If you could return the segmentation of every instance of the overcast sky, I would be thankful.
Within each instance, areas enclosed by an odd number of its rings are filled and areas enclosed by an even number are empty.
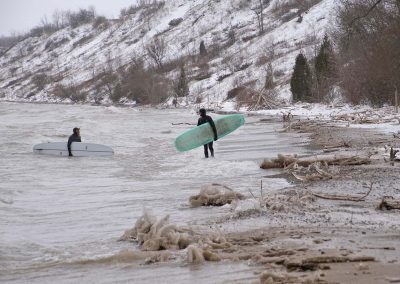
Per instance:
[[[0,0],[0,35],[7,36],[12,32],[23,33],[28,31],[35,26],[39,24],[42,19],[45,15],[50,22],[52,19],[52,15],[55,10],[63,11],[68,10],[72,10],[76,11],[80,8],[87,8],[90,6],[94,6],[97,14],[106,16],[108,18],[118,18],[121,8],[125,8],[135,3],[137,0]]]

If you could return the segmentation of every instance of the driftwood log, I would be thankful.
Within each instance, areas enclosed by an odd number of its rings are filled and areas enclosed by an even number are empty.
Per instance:
[[[378,207],[381,210],[385,210],[399,209],[400,211],[400,200],[395,200],[393,197],[389,196],[384,196],[382,199],[382,200]]]
[[[311,192],[312,195],[319,198],[324,199],[333,200],[352,201],[357,202],[361,201],[365,201],[365,198],[369,195],[373,188],[373,182],[371,182],[370,185],[368,192],[361,196],[340,195],[329,194],[315,193]]]
[[[314,271],[321,268],[321,264],[333,263],[356,262],[366,262],[375,261],[375,257],[363,256],[357,257],[335,256],[318,256],[316,257],[311,257],[298,261],[288,261],[284,263],[288,271]]]
[[[359,165],[372,163],[370,157],[355,156],[333,155],[318,155],[310,157],[297,158],[297,156],[287,155],[278,154],[277,158],[270,160],[265,159],[260,167],[263,169],[278,168],[290,168],[296,165],[306,167],[314,163],[321,163],[329,165]]]

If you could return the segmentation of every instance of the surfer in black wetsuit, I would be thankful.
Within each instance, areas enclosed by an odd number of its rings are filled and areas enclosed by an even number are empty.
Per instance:
[[[199,109],[200,117],[198,120],[198,126],[207,123],[209,123],[214,133],[214,141],[217,141],[218,137],[217,136],[217,131],[213,120],[210,116],[206,115],[206,110],[203,108]],[[204,146],[204,150],[205,158],[208,158],[209,154],[208,155],[208,150],[209,148],[212,157],[214,157],[213,141],[210,142],[210,143],[202,145]]]
[[[73,134],[69,137],[67,146],[68,148],[69,156],[73,156],[71,150],[71,146],[72,142],[81,142],[80,129],[75,127],[74,129],[73,127]]]

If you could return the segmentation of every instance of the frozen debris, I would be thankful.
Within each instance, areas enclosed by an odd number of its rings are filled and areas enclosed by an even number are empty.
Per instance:
[[[266,271],[261,274],[260,279],[261,284],[266,284],[285,283],[296,283],[291,281],[298,280],[297,278],[289,276],[289,275],[281,273],[274,273],[267,271]]]
[[[296,284],[300,283],[305,284],[327,284],[328,282],[322,279],[318,276],[313,276],[309,278],[305,279],[300,277],[293,276],[286,273],[276,273],[268,271],[264,271],[260,276],[260,280],[261,284]]]
[[[202,249],[196,246],[192,245],[190,245],[187,249],[187,259],[188,263],[191,263],[196,264],[204,262],[205,260]]]
[[[278,168],[284,168],[294,163],[298,160],[297,157],[297,155],[288,155],[278,154],[277,158],[270,160],[265,159],[261,165],[260,167],[263,169]]]
[[[190,245],[187,249],[187,259],[188,263],[192,263],[194,264],[201,263],[205,261],[219,261],[222,259],[221,258],[218,254],[211,251],[207,249],[205,249],[195,245]]]
[[[299,212],[304,211],[304,209],[312,210],[316,207],[312,205],[316,199],[310,192],[306,191],[301,191],[289,190],[289,191],[282,193],[268,196],[263,199],[266,207],[269,211],[282,212]]]
[[[384,196],[381,201],[381,202],[378,207],[378,209],[383,210],[389,210],[396,209],[400,210],[400,200],[396,200],[391,196]]]
[[[239,212],[252,211],[261,212],[261,210],[260,201],[256,199],[247,199],[243,200],[237,201],[236,200],[232,202],[231,207],[234,212]]]
[[[214,183],[212,184],[206,185],[202,187],[199,194],[189,198],[189,201],[192,207],[207,206],[221,206],[232,203],[232,201],[245,199],[244,195],[241,194],[234,191],[230,188],[224,185]]]
[[[169,261],[172,257],[172,254],[168,251],[162,251],[162,252],[154,254],[155,255],[150,256],[145,259],[145,264],[149,264],[161,262],[165,262]]]
[[[219,234],[209,234],[205,233],[201,235],[191,230],[179,227],[169,223],[169,216],[159,219],[150,214],[148,211],[144,210],[143,216],[138,219],[135,225],[132,229],[126,231],[120,240],[131,241],[137,241],[142,252],[154,252],[162,250],[168,251],[161,254],[149,254],[145,260],[146,264],[166,261],[172,258],[170,251],[173,250],[187,249],[187,259],[189,263],[201,263],[205,261],[220,261],[221,257],[213,250],[221,250],[228,249],[232,246],[224,237]]]
[[[180,228],[173,224],[169,224],[169,215],[166,216],[158,220],[144,209],[144,214],[137,221],[135,225],[132,229],[127,230],[119,240],[124,241],[137,241],[141,249],[145,251],[155,251],[167,249],[182,249],[187,247],[191,243],[195,241],[195,238],[193,232]]]
[[[360,263],[359,262],[357,266],[356,266],[358,270],[363,271],[369,270],[369,266],[365,263],[361,262]]]
[[[138,233],[145,232],[149,231],[152,225],[156,222],[156,218],[150,213],[145,209],[144,210],[143,215],[137,220],[133,228],[126,231],[125,232],[119,239],[121,241],[133,241],[137,239]]]

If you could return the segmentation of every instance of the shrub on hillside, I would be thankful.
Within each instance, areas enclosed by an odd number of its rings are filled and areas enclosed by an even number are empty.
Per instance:
[[[89,35],[86,35],[81,38],[73,43],[73,48],[75,48],[87,42],[93,38],[93,35],[91,34],[87,34]]]
[[[96,29],[105,29],[109,26],[109,22],[107,18],[103,16],[97,16],[94,20],[92,26]]]
[[[39,91],[44,89],[47,84],[49,83],[50,79],[45,73],[39,73],[35,75],[31,78],[31,83],[35,85],[35,86]]]
[[[188,95],[189,93],[188,81],[186,76],[186,72],[183,64],[181,64],[180,68],[180,72],[179,76],[175,82],[174,85],[174,92],[176,97],[183,97]]]
[[[167,24],[170,26],[174,27],[180,24],[183,20],[183,18],[177,18],[172,20]]]
[[[68,20],[69,24],[72,28],[75,28],[84,24],[90,23],[93,22],[96,16],[95,10],[93,7],[86,9],[80,9],[79,11],[75,12],[68,12],[67,15]]]
[[[118,97],[119,95],[135,101],[140,104],[158,104],[163,102],[172,95],[171,86],[171,82],[164,76],[153,69],[147,69],[144,67],[144,63],[142,59],[134,59],[128,69],[120,73],[120,88],[117,93],[116,91],[114,96]]]
[[[23,36],[19,35],[12,35],[10,36],[0,36],[0,49],[6,50],[10,47],[15,44],[23,38]]]
[[[150,15],[159,9],[163,7],[165,3],[164,1],[150,0],[140,0],[136,2],[138,3],[125,8],[121,9],[120,14],[120,18],[122,18],[129,15],[134,14],[140,11],[144,11],[144,13],[142,12],[141,17],[146,17]]]
[[[45,50],[50,51],[51,51],[59,47],[65,43],[69,41],[69,39],[67,38],[63,38],[59,39],[50,39],[46,42],[45,46]]]
[[[87,100],[85,95],[78,87],[73,85],[69,86],[65,86],[61,84],[57,84],[54,88],[53,90],[53,94],[57,97],[61,98],[62,99],[69,99],[74,102],[78,102]]]
[[[273,7],[271,8],[271,12],[275,14],[277,17],[281,18],[283,22],[289,21],[290,20],[296,17],[296,16],[306,12],[312,7],[322,1],[323,0],[289,0],[287,1],[275,1]]]

